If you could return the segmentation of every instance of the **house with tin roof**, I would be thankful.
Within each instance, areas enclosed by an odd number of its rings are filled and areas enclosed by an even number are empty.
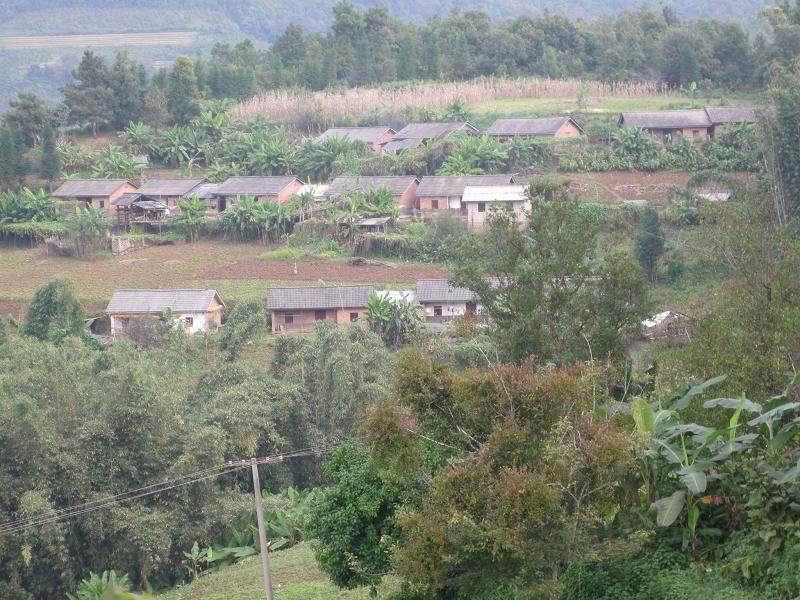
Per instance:
[[[392,152],[400,152],[404,150],[418,148],[428,141],[441,139],[450,135],[461,132],[471,135],[479,135],[480,131],[468,122],[444,122],[440,123],[410,123],[399,131],[386,143],[382,147],[383,151]]]
[[[214,207],[217,212],[223,212],[227,206],[239,196],[247,196],[252,197],[258,201],[265,200],[276,202],[286,202],[303,187],[304,183],[294,176],[233,176],[218,185],[214,193],[217,200]]]
[[[115,291],[106,308],[106,313],[109,317],[112,336],[124,335],[135,319],[160,320],[165,311],[169,310],[175,323],[180,325],[190,334],[213,331],[221,327],[222,315],[225,305],[215,289],[122,289]]]
[[[487,129],[486,134],[491,137],[502,140],[507,140],[515,137],[528,138],[574,138],[583,135],[583,128],[569,116],[559,117],[498,119]]]
[[[68,179],[51,194],[55,198],[65,200],[76,200],[95,207],[107,210],[109,214],[114,214],[117,208],[111,203],[125,194],[137,192],[137,187],[129,181],[124,179]]]
[[[695,143],[701,143],[707,141],[711,136],[712,123],[705,109],[689,109],[646,112],[622,112],[617,125],[622,128],[633,127],[642,129],[659,139],[662,143],[671,144],[683,136]]]
[[[137,192],[149,199],[161,202],[170,208],[176,208],[178,200],[190,198],[193,194],[206,181],[200,178],[176,179],[157,178],[148,180],[139,187]]]
[[[336,178],[332,181],[325,193],[326,197],[333,198],[351,192],[370,192],[385,187],[395,199],[396,203],[407,210],[415,207],[416,194],[419,181],[415,176],[344,176]]]
[[[397,132],[389,126],[373,126],[371,127],[334,127],[328,129],[315,139],[318,143],[323,143],[331,139],[336,137],[352,141],[362,142],[370,146],[374,152],[380,152],[383,145],[389,142]]]
[[[435,211],[444,210],[454,211],[463,216],[466,214],[461,201],[464,193],[464,189],[468,186],[495,186],[515,183],[514,176],[510,174],[495,175],[445,176],[426,176],[422,178],[416,192],[416,207],[427,216],[431,216]]]
[[[366,313],[368,301],[373,289],[371,285],[347,285],[342,286],[300,287],[273,288],[267,289],[267,308],[271,315],[272,333],[295,333],[312,331],[316,322],[327,320],[340,324],[357,322]]]
[[[466,186],[461,200],[468,228],[472,230],[483,230],[486,226],[487,218],[494,210],[509,209],[515,213],[520,224],[526,223],[531,203],[526,191],[527,187],[523,185],[509,184],[510,185],[487,186]]]

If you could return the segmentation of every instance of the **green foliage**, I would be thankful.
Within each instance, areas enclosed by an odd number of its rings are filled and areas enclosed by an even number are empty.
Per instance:
[[[315,539],[314,552],[318,564],[337,586],[347,588],[368,585],[375,587],[389,570],[390,544],[396,529],[392,523],[396,493],[382,481],[370,458],[369,452],[362,446],[349,441],[333,452],[330,459],[324,466],[325,475],[333,482],[312,506],[309,523],[309,535]]]
[[[658,213],[652,207],[647,207],[642,213],[640,219],[639,230],[634,241],[635,245],[635,255],[645,273],[649,276],[652,281],[657,280],[658,271],[657,267],[658,261],[665,250],[664,234],[661,229]]]
[[[66,221],[67,229],[75,243],[78,254],[83,255],[91,248],[104,244],[109,230],[110,224],[105,210],[90,204],[84,208],[76,207],[74,212]]]
[[[177,124],[185,124],[200,113],[200,95],[193,60],[186,56],[178,56],[168,75],[166,91],[166,106],[172,121]]]
[[[387,345],[394,346],[400,346],[407,342],[420,330],[424,323],[421,314],[421,307],[416,300],[409,300],[404,297],[394,300],[387,296],[382,297],[373,292],[368,301],[365,317],[371,330],[382,338]]]
[[[9,108],[4,114],[2,120],[3,124],[19,131],[26,146],[31,147],[39,144],[43,139],[44,130],[49,127],[52,116],[50,110],[39,96],[30,92],[20,92],[15,99],[9,100]]]
[[[61,168],[61,162],[60,157],[56,149],[55,135],[52,128],[48,125],[45,125],[42,134],[41,155],[40,159],[39,172],[40,176],[48,182],[52,182],[60,176]]]
[[[22,334],[45,340],[59,341],[68,336],[79,336],[83,334],[84,326],[84,314],[82,305],[75,296],[71,282],[66,279],[55,279],[37,288],[26,312],[25,323],[21,330]]]
[[[22,136],[19,130],[12,126],[7,124],[0,127],[0,184],[4,184],[10,186],[15,183],[21,185],[30,169],[30,164],[26,156],[26,150]]]
[[[235,360],[245,344],[249,342],[266,328],[266,315],[262,303],[254,301],[236,303],[226,317],[220,339],[220,349],[225,355],[228,360]]]
[[[80,62],[77,68],[72,74],[74,81],[61,88],[68,111],[67,123],[82,126],[89,124],[94,136],[98,128],[110,122],[113,116],[112,109],[113,94],[110,85],[110,71],[103,58],[90,50],[86,50],[83,54]]]
[[[68,600],[107,600],[130,590],[130,583],[127,576],[118,577],[115,571],[104,571],[100,576],[92,572],[88,578],[81,581],[74,594],[67,594]]]
[[[199,233],[202,227],[207,220],[206,215],[208,208],[207,202],[200,200],[197,194],[190,198],[178,200],[179,214],[175,216],[174,222],[184,229],[190,243],[195,243],[199,238]]]

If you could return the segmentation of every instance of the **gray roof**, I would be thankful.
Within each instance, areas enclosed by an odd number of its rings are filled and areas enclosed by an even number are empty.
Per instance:
[[[476,296],[474,292],[465,288],[455,287],[451,286],[447,279],[427,279],[423,280],[418,280],[416,284],[416,298],[422,304],[436,302],[471,302],[476,300]]]
[[[491,186],[504,185],[514,183],[514,176],[510,174],[502,175],[482,175],[460,176],[427,176],[422,179],[417,189],[417,197],[439,197],[462,196],[466,186]]]
[[[415,149],[421,146],[425,140],[416,138],[410,138],[408,139],[393,139],[381,146],[381,149],[385,151],[397,151],[409,149]]]
[[[487,129],[487,134],[491,136],[553,136],[566,124],[570,122],[582,132],[583,130],[570,116],[562,116],[561,117],[506,119],[498,119]]]
[[[268,196],[277,195],[293,182],[298,181],[296,177],[292,176],[233,176],[220,184],[216,191],[216,195],[225,196],[248,195],[259,196]]]
[[[330,128],[316,138],[316,142],[323,142],[334,137],[338,137],[355,141],[361,141],[370,144],[377,142],[383,136],[388,132],[394,134],[395,130],[387,126],[377,126],[375,127],[338,127]]]
[[[114,193],[122,186],[129,183],[126,179],[72,179],[66,181],[50,195],[54,197],[79,198],[86,197],[98,197],[109,196]]]
[[[391,221],[391,217],[371,217],[359,220],[357,224],[360,227],[364,227],[381,226],[386,224]]]
[[[330,185],[326,193],[328,195],[337,195],[347,191],[367,191],[385,187],[391,192],[393,196],[402,196],[414,183],[419,181],[413,176],[361,176],[359,177],[337,177]]]
[[[107,314],[160,314],[166,309],[179,313],[192,313],[207,312],[215,298],[225,306],[215,289],[124,289],[115,291],[106,309]]]
[[[694,128],[709,128],[712,124],[705,109],[689,109],[687,110],[675,110],[648,112],[621,112],[620,124],[646,129],[671,129]]]
[[[395,139],[434,139],[445,136],[463,129],[477,134],[478,130],[468,122],[438,122],[436,123],[410,123],[396,133]]]
[[[215,197],[217,190],[220,185],[219,183],[205,182],[199,185],[193,189],[191,194],[189,194],[189,197],[193,197],[197,195],[199,199],[209,199]]]
[[[758,121],[755,107],[706,107],[706,111],[711,122],[715,124],[736,123],[754,123]]]
[[[205,181],[202,179],[152,179],[142,184],[138,189],[138,192],[152,197],[157,196],[185,196]]]
[[[372,292],[372,285],[355,285],[353,286],[303,287],[289,288],[268,288],[267,293],[267,306],[269,310],[301,310],[347,308],[358,308],[365,307]]]
[[[111,201],[111,205],[116,206],[128,206],[141,198],[143,194],[137,193],[125,193],[115,200]]]

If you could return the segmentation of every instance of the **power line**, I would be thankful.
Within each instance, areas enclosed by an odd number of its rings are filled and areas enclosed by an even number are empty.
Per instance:
[[[247,459],[239,461],[229,461],[228,463],[193,473],[191,479],[186,480],[186,476],[130,490],[104,499],[75,506],[44,515],[29,517],[8,522],[0,525],[0,535],[6,535],[13,534],[28,528],[64,520],[173,489],[193,484],[205,480],[214,478],[249,467],[253,464],[265,464],[281,462],[286,459],[315,455],[320,455],[331,451],[336,446],[329,446],[318,448],[310,448],[253,459]]]

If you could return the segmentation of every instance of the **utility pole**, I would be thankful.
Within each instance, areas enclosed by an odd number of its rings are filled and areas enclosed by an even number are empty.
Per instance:
[[[256,515],[257,517],[261,554],[261,559],[266,600],[273,600],[273,594],[271,580],[271,575],[268,557],[268,547],[266,537],[262,506],[262,501],[258,465],[255,457],[251,462],[252,475],[254,490]]]

